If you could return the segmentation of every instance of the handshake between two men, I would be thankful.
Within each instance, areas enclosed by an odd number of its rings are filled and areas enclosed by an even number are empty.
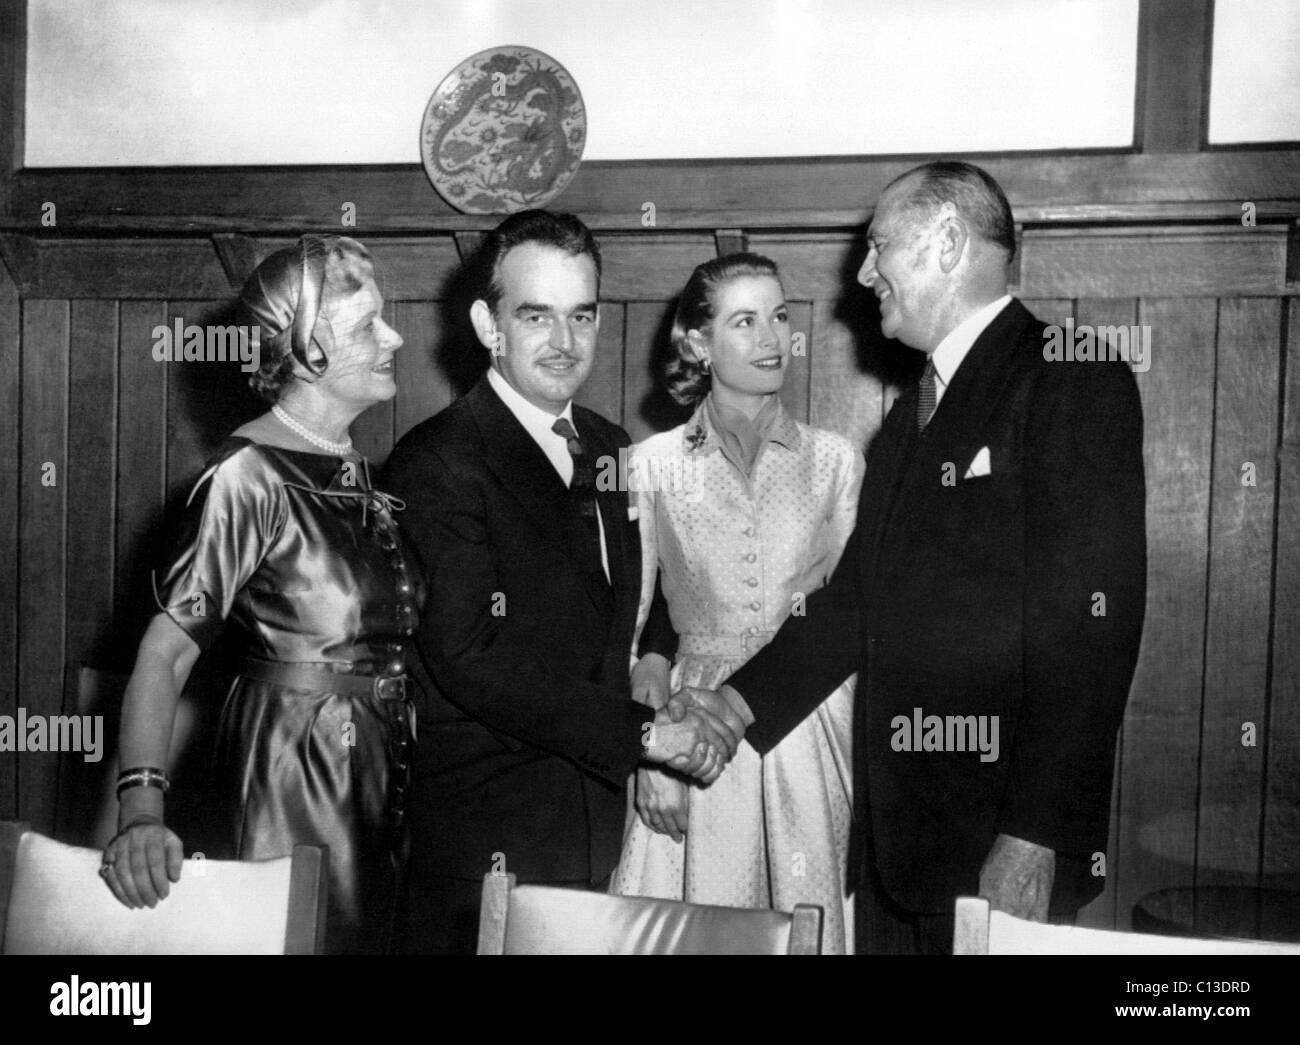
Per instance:
[[[657,712],[653,725],[647,730],[645,738],[646,757],[650,762],[661,763],[706,785],[717,779],[736,752],[748,726],[755,720],[743,698],[731,687],[723,686],[720,692],[687,686],[674,694]]]

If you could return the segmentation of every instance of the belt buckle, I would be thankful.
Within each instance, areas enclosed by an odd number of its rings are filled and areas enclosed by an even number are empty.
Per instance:
[[[407,699],[407,675],[377,677],[374,682],[374,691],[377,698],[384,701],[403,701]]]

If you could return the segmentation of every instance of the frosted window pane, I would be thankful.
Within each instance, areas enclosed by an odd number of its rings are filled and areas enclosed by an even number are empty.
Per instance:
[[[1215,4],[1208,139],[1213,144],[1300,140],[1300,6],[1293,0],[1222,0]]]
[[[586,159],[801,156],[1129,146],[1132,139],[1138,0],[581,0],[277,0],[28,0],[27,165],[44,166],[418,162],[418,126],[427,99],[444,74],[473,52],[502,43],[524,43],[550,53],[572,71],[586,99],[590,123]]]

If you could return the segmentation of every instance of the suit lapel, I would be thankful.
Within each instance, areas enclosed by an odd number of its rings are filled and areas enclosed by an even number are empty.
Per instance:
[[[906,464],[895,486],[892,510],[875,544],[876,555],[881,553],[885,545],[903,539],[915,514],[931,510],[927,501],[940,490],[941,469],[950,462],[956,470],[956,481],[962,480],[962,472],[986,439],[986,420],[1000,406],[1008,383],[1014,379],[1023,341],[1036,319],[1014,298],[980,334],[957,370],[925,432],[915,438],[915,451],[901,456]],[[898,404],[910,401],[909,422],[915,415],[917,392],[914,385]]]
[[[896,399],[869,453],[861,504],[869,513],[870,522],[864,533],[868,540],[867,555],[864,561],[869,575],[874,574],[880,546],[906,474],[913,440],[918,397],[917,388],[914,383]]]
[[[479,429],[484,449],[484,462],[508,493],[517,500],[537,526],[569,554],[571,546],[566,533],[567,517],[567,489],[548,457],[492,389],[485,377],[468,393],[467,398]]]
[[[955,374],[926,430],[920,445],[948,448],[965,438],[976,438],[988,416],[1000,403],[1003,391],[1015,370],[1015,359],[1028,326],[1037,320],[1014,298],[993,320],[978,337]]]

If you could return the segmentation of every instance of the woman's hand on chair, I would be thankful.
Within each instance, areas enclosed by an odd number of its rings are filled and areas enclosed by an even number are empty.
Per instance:
[[[635,804],[642,822],[653,831],[671,836],[676,843],[684,839],[688,822],[689,798],[689,783],[676,775],[656,768],[639,768],[637,774]]]
[[[109,841],[104,850],[100,874],[117,899],[129,908],[152,907],[169,895],[170,883],[180,881],[183,858],[182,840],[157,817],[141,816],[130,821]]]

